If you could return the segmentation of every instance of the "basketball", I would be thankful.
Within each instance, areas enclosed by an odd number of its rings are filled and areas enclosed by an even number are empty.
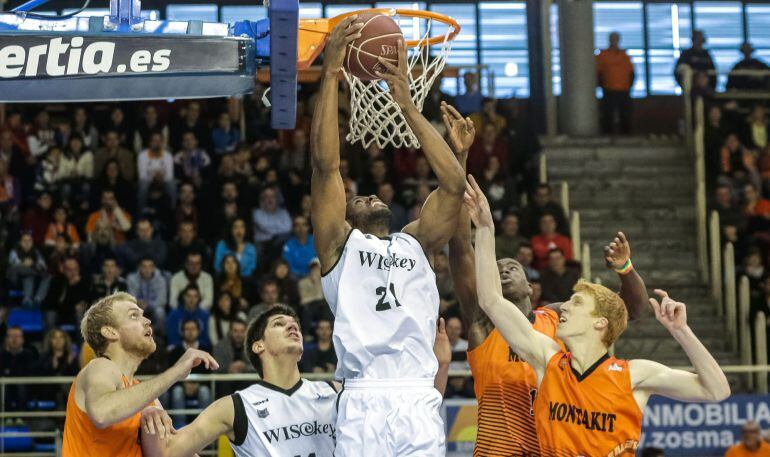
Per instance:
[[[363,13],[358,16],[358,20],[364,24],[360,31],[361,36],[349,45],[345,60],[345,67],[348,72],[362,80],[369,81],[380,79],[375,72],[385,72],[385,68],[377,59],[381,56],[398,65],[398,41],[404,38],[400,28],[393,19],[385,15],[373,13]]]

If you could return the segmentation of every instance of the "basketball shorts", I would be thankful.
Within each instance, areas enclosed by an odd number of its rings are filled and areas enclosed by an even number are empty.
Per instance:
[[[440,414],[442,396],[434,387],[432,379],[378,379],[376,380],[345,380],[338,398],[338,408],[335,457],[404,457],[408,456],[435,457],[444,457],[446,434],[444,424]]]

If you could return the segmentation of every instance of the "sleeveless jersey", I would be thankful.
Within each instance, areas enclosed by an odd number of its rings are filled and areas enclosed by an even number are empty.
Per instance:
[[[468,360],[474,380],[474,387],[478,404],[478,429],[474,456],[479,457],[504,456],[508,457],[539,456],[540,452],[536,432],[533,404],[537,387],[537,376],[533,368],[521,359],[509,346],[497,329],[493,329],[481,345],[468,352]],[[558,315],[553,309],[533,310],[534,321],[532,326],[538,331],[554,339],[558,322]]]
[[[236,441],[231,444],[236,457],[333,457],[335,445],[335,431],[337,394],[334,388],[326,382],[317,382],[301,379],[295,386],[287,390],[262,381],[232,395],[234,406],[234,421],[233,428]]]
[[[605,355],[581,375],[577,374],[570,365],[570,356],[568,352],[560,351],[551,358],[546,367],[535,402],[537,432],[543,457],[574,457],[578,456],[593,457],[615,457],[624,455],[633,456],[640,440],[643,414],[634,399],[628,361]]]
[[[62,448],[62,457],[109,456],[142,457],[142,450],[139,441],[141,412],[137,412],[132,416],[108,427],[100,429],[95,426],[85,411],[81,410],[78,406],[75,399],[75,390],[76,378],[72,385],[68,396]],[[124,388],[138,384],[139,380],[134,380],[132,385],[125,376],[122,376]],[[147,406],[154,405],[154,402]]]
[[[324,295],[335,317],[333,341],[338,358],[336,377],[340,379],[368,378],[373,379],[398,378],[434,378],[439,365],[433,351],[439,303],[439,296],[434,272],[418,240],[409,234],[397,233],[382,239],[353,229],[349,234],[337,263],[322,279]]]

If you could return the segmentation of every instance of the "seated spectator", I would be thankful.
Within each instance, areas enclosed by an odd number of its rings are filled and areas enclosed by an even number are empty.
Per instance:
[[[747,226],[748,220],[741,209],[735,202],[732,197],[732,190],[730,186],[725,184],[721,184],[716,188],[714,202],[714,210],[718,213],[722,235],[725,240],[735,241],[739,234],[743,234]]]
[[[255,272],[257,265],[257,252],[255,246],[251,243],[246,241],[246,225],[244,220],[240,218],[236,218],[231,222],[227,237],[219,241],[216,247],[214,262],[214,268],[217,273],[221,272],[223,256],[233,253],[239,261],[241,269],[241,275],[245,278],[250,276]]]
[[[188,349],[198,349],[207,352],[211,352],[212,348],[208,343],[208,339],[204,339],[201,330],[199,322],[193,318],[184,318],[181,323],[181,338],[177,343],[170,347],[168,357],[169,366],[173,366],[186,351]],[[192,373],[199,374],[207,374],[208,370],[202,364],[197,367],[193,368]]]
[[[18,243],[9,253],[7,275],[10,286],[16,288],[21,287],[23,294],[22,306],[29,307],[39,307],[47,295],[50,281],[47,265],[43,256],[35,247],[32,237],[28,231],[21,235]]]
[[[500,160],[497,156],[490,156],[482,173],[479,177],[479,184],[486,195],[487,195],[494,220],[498,222],[505,213],[518,208],[518,203],[519,197],[517,191],[515,182],[502,167]]]
[[[744,258],[741,266],[736,267],[736,278],[745,275],[749,279],[750,289],[753,290],[759,290],[762,281],[765,277],[767,270],[764,264],[761,251],[756,247],[752,247]]]
[[[549,253],[552,249],[557,248],[563,252],[567,260],[571,260],[574,258],[571,240],[567,237],[556,232],[556,221],[553,215],[547,213],[541,216],[540,223],[540,233],[532,238],[531,242],[534,255],[534,266],[540,270],[547,266]]]
[[[468,341],[462,338],[463,328],[461,318],[454,316],[446,318],[446,324],[445,322],[447,336],[449,340],[452,351],[452,361],[449,368],[450,370],[455,371],[470,370],[469,364],[467,361]]]
[[[765,149],[768,145],[768,126],[765,108],[762,104],[756,104],[753,108],[743,130],[742,143],[752,149]]]
[[[306,345],[300,363],[300,369],[302,372],[323,373],[334,373],[337,365],[337,356],[332,342],[333,324],[330,319],[322,318],[315,324],[315,341]],[[310,327],[309,323],[305,323],[306,326]]]
[[[525,242],[520,245],[515,258],[522,266],[524,269],[528,280],[533,281],[539,281],[540,277],[540,273],[534,266],[534,253],[532,245],[528,242]]]
[[[108,162],[115,161],[118,167],[119,175],[127,181],[133,181],[136,177],[136,169],[137,163],[134,153],[121,145],[120,135],[117,131],[109,130],[103,136],[103,142],[104,146],[96,150],[94,154],[94,161],[93,166],[95,175],[102,175]]]
[[[135,131],[133,143],[133,150],[137,153],[148,147],[152,134],[158,133],[164,138],[164,145],[168,145],[169,133],[168,125],[161,123],[159,118],[157,108],[152,105],[146,105],[143,111],[143,117],[138,127]]]
[[[468,116],[473,113],[480,111],[483,98],[478,86],[478,78],[476,73],[469,71],[463,74],[464,94],[455,96],[455,106],[456,108],[462,116]]]
[[[738,172],[746,173],[745,161],[747,157],[751,155],[751,151],[747,150],[740,141],[738,135],[734,134],[728,134],[720,150],[720,172],[725,175],[730,176]]]
[[[247,324],[243,319],[235,318],[230,322],[226,337],[221,339],[214,347],[212,355],[219,365],[219,372],[234,374],[250,372],[254,372],[253,366],[248,361],[244,347],[246,336]]]
[[[178,306],[169,313],[165,323],[167,342],[169,346],[173,346],[181,344],[182,337],[181,333],[182,329],[182,322],[190,319],[198,321],[199,334],[198,339],[202,345],[210,347],[211,343],[209,337],[208,323],[210,316],[208,312],[200,307],[201,296],[197,288],[193,285],[187,285],[180,295]]]
[[[195,101],[190,101],[187,105],[182,108],[179,113],[179,118],[172,124],[170,129],[171,133],[169,143],[172,149],[177,149],[181,148],[182,135],[187,132],[193,132],[205,148],[208,147],[210,142],[210,129],[201,117],[201,107],[199,102]]]
[[[117,292],[128,292],[128,283],[120,274],[121,272],[116,260],[114,257],[108,257],[104,259],[102,266],[101,273],[95,277],[92,287],[92,300],[96,301],[102,298]]]
[[[6,332],[3,346],[0,352],[0,376],[4,378],[30,376],[34,374],[38,361],[38,354],[34,347],[25,347],[25,340],[23,330],[18,327],[9,327]],[[31,394],[29,387],[23,384],[5,385],[3,410],[10,411],[18,411],[27,409],[26,403]]]
[[[31,232],[35,246],[43,246],[47,230],[52,220],[52,210],[53,200],[49,191],[43,191],[37,194],[36,204],[25,211],[21,219],[21,226],[22,230]],[[4,185],[0,185],[0,205],[3,205],[3,188],[8,198],[8,182]],[[0,160],[0,180],[3,180],[3,165]],[[11,189],[19,189],[18,186],[11,185]],[[10,203],[6,199],[4,203]],[[14,212],[16,207],[13,206]],[[20,200],[20,196],[17,196]]]
[[[80,264],[77,259],[69,257],[61,265],[61,270],[52,280],[43,307],[47,309],[46,322],[48,327],[67,325],[73,332],[77,329],[88,306],[91,296],[91,285],[89,280],[81,276]]]
[[[177,235],[175,239],[170,243],[166,263],[166,270],[176,272],[183,268],[188,255],[192,252],[200,254],[202,258],[202,264],[206,265],[210,265],[210,251],[207,245],[197,236],[195,224],[189,221],[183,221],[178,224]]]
[[[260,296],[261,302],[251,307],[248,313],[248,321],[250,322],[257,317],[263,312],[268,310],[278,305],[286,306],[285,304],[279,302],[279,288],[278,283],[274,280],[269,279],[264,281],[263,281],[260,287]]]
[[[516,258],[521,244],[528,241],[519,232],[519,220],[517,215],[512,213],[508,213],[501,219],[499,236],[498,234],[495,239],[495,246],[496,256],[498,259],[505,258]]]
[[[390,208],[391,212],[390,232],[393,233],[401,231],[408,223],[408,214],[406,208],[402,205],[394,200],[395,192],[393,185],[387,182],[380,185],[377,192],[378,198]]]
[[[50,248],[54,246],[57,236],[64,236],[69,242],[73,249],[78,249],[80,245],[80,238],[77,230],[73,224],[68,221],[67,209],[61,206],[55,209],[53,213],[53,220],[49,225],[45,237],[45,245]]]
[[[300,278],[306,276],[309,272],[309,262],[317,256],[315,251],[313,235],[309,233],[310,229],[308,220],[302,216],[294,216],[292,235],[285,243],[283,249],[283,257],[287,262],[291,272],[295,277]]]
[[[504,135],[507,127],[507,123],[504,117],[497,113],[497,101],[495,98],[485,97],[482,100],[481,110],[470,115],[470,119],[473,121],[476,131],[483,132],[487,125],[492,125],[498,135]]]
[[[190,222],[197,226],[198,224],[198,209],[195,200],[195,187],[190,183],[181,183],[179,191],[179,196],[176,209],[176,224],[177,228],[184,222]]]
[[[98,221],[95,226],[93,231],[88,235],[88,241],[81,244],[80,256],[84,270],[88,275],[98,274],[101,270],[105,258],[118,258],[118,253],[113,230],[106,221]],[[58,238],[57,251],[61,251],[62,237]],[[68,240],[63,241],[68,244]]]
[[[117,132],[120,144],[125,147],[129,146],[134,137],[133,128],[127,120],[124,112],[122,108],[118,106],[114,106],[110,111],[110,115],[102,130],[109,131],[113,131]]]
[[[534,280],[530,280],[530,284],[532,291],[530,296],[530,300],[532,304],[533,309],[536,309],[549,304],[543,300],[542,295],[542,285],[539,278]]]
[[[43,353],[34,372],[36,376],[76,376],[79,370],[77,354],[73,349],[73,345],[69,334],[59,329],[52,329],[45,335],[43,346]],[[66,405],[66,400],[69,386],[60,384],[42,384],[38,386],[36,400],[41,401],[54,402],[60,409]]]
[[[171,207],[175,206],[176,196],[176,187],[174,179],[174,160],[172,154],[165,148],[162,137],[158,132],[151,135],[149,147],[140,153],[137,160],[137,171],[139,184],[137,197],[138,201],[138,206],[140,213],[147,205],[151,186],[154,182],[162,187],[171,200]]]
[[[309,274],[298,282],[298,290],[300,301],[300,315],[301,321],[306,323],[315,322],[322,318],[326,318],[333,319],[331,311],[326,303],[321,282],[321,269],[319,260],[316,258],[309,263]],[[311,330],[310,325],[303,326],[306,337],[310,335]]]
[[[33,157],[40,157],[47,153],[50,148],[56,146],[56,139],[55,141],[56,132],[50,124],[50,114],[45,110],[41,110],[37,114],[27,137],[27,142],[29,146],[29,151]]]
[[[559,248],[554,248],[549,251],[548,256],[548,263],[547,267],[541,270],[542,298],[546,303],[566,302],[572,294],[574,286],[580,278],[580,273],[579,269],[568,265],[564,254]]]
[[[97,148],[99,139],[99,133],[89,117],[88,113],[84,107],[78,107],[73,111],[72,120],[70,124],[71,136],[70,138],[77,136],[81,139],[85,149],[89,150],[93,150]]]
[[[200,252],[194,251],[190,251],[187,255],[183,270],[178,271],[171,277],[170,292],[170,300],[169,304],[172,309],[176,308],[179,302],[179,296],[188,286],[192,285],[196,287],[201,297],[201,301],[200,305],[205,311],[211,309],[214,296],[214,284],[212,276],[207,272],[202,270],[202,256]]]
[[[203,179],[207,176],[209,168],[211,164],[211,159],[207,152],[198,146],[198,141],[193,132],[185,132],[182,137],[182,149],[175,154],[174,158],[174,162],[181,172],[178,175],[180,179],[187,181],[193,184],[196,188],[200,189],[203,183]]]
[[[69,188],[64,187],[76,178],[77,168],[77,164],[75,160],[65,154],[63,150],[57,146],[52,146],[45,155],[41,163],[35,185],[35,189],[39,191],[44,190],[59,190],[65,200],[70,194]]]
[[[308,132],[302,129],[296,129],[291,132],[292,136],[292,140],[290,148],[282,153],[280,159],[280,169],[285,170],[297,170],[300,174],[304,174],[307,169],[308,160],[310,155],[308,148]]]
[[[145,302],[145,308],[152,309],[158,324],[161,326],[166,314],[165,311],[168,298],[168,285],[166,279],[161,272],[157,268],[154,260],[148,256],[139,261],[138,271],[128,275],[127,280],[128,292],[135,297],[138,302]]]
[[[218,295],[215,305],[212,309],[211,315],[209,319],[209,334],[212,344],[216,346],[220,341],[227,336],[231,323],[237,320],[241,320],[245,322],[246,314],[239,307],[237,303],[230,293],[223,292]]]
[[[725,457],[764,456],[770,454],[770,444],[763,441],[759,425],[755,422],[751,421],[746,421],[741,428],[742,433],[740,442],[730,447],[726,452]]]
[[[537,234],[542,215],[547,213],[552,215],[555,219],[556,223],[556,231],[562,235],[569,236],[569,226],[567,218],[561,205],[552,200],[552,191],[550,185],[546,183],[541,183],[537,187],[529,203],[522,212],[520,220],[521,226],[521,233],[527,237],[531,237]]]
[[[128,181],[121,174],[118,162],[114,160],[110,160],[106,164],[103,171],[99,176],[98,179],[91,188],[91,206],[98,206],[103,192],[108,190],[113,192],[118,205],[127,209],[129,213],[135,209],[136,193],[134,189],[133,183]]]
[[[262,191],[259,200],[259,207],[255,209],[252,215],[254,226],[254,239],[256,244],[261,247],[260,252],[266,251],[266,255],[270,256],[270,245],[276,245],[281,246],[292,230],[292,220],[287,210],[279,206],[276,191],[272,188],[267,188]]]
[[[364,179],[359,179],[358,186],[359,193],[362,195],[374,195],[378,190],[380,185],[391,182],[390,174],[388,164],[384,158],[376,158],[371,163],[369,167],[368,174]],[[418,157],[418,162],[420,161]]]
[[[242,279],[240,268],[240,264],[237,258],[234,254],[226,254],[222,261],[222,272],[219,274],[215,288],[217,294],[228,293],[235,301],[236,308],[245,310],[248,309],[253,298],[253,291],[251,285],[251,281]]]
[[[744,186],[744,203],[743,210],[746,217],[753,218],[770,218],[770,201],[761,197],[757,187],[753,184],[749,183]]]
[[[212,130],[211,134],[214,153],[219,156],[235,152],[237,146],[241,138],[240,131],[234,124],[228,112],[224,111],[219,116],[216,127]]]
[[[296,278],[291,274],[288,263],[282,258],[278,258],[273,263],[269,273],[265,276],[269,280],[273,280],[278,284],[279,290],[279,302],[283,303],[295,309],[299,306],[299,297]]]
[[[204,409],[210,404],[212,399],[209,385],[195,382],[185,381],[172,387],[172,409]],[[168,359],[170,367],[180,359],[187,349],[193,348],[208,352],[212,351],[211,346],[204,342],[198,321],[193,318],[186,318],[181,322],[182,335],[180,340],[169,352]],[[189,422],[190,418],[176,415],[173,425],[178,428]],[[192,369],[192,373],[205,375],[208,371],[202,363]]]
[[[125,268],[132,271],[137,268],[140,259],[147,258],[151,258],[156,266],[164,265],[166,260],[167,250],[166,242],[154,236],[154,229],[152,223],[147,218],[140,218],[136,224],[136,238],[130,240],[123,245],[121,250],[123,255]]]
[[[439,296],[445,299],[450,300],[454,299],[455,291],[447,255],[443,252],[437,252],[434,256],[433,263],[433,267],[436,277],[437,287],[439,292]]]
[[[726,89],[731,90],[763,90],[768,88],[768,81],[767,74],[736,74],[736,72],[747,70],[756,70],[765,71],[770,70],[770,67],[762,61],[752,56],[754,49],[750,42],[744,42],[741,47],[740,50],[744,58],[735,64],[732,68],[728,77]]]
[[[725,119],[722,114],[722,110],[719,105],[714,105],[708,108],[707,118],[704,133],[705,166],[706,170],[707,186],[710,189],[714,187],[720,167],[720,151],[730,130]]]
[[[126,236],[131,227],[131,216],[122,208],[118,204],[114,191],[110,190],[103,190],[101,198],[101,208],[91,213],[87,221],[85,230],[89,235],[93,232],[98,222],[105,223],[112,228],[113,233],[116,244],[121,244],[126,241]]]

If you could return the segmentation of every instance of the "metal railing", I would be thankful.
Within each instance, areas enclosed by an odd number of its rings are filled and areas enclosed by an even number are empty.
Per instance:
[[[703,99],[700,96],[695,103],[695,125],[693,131],[694,137],[690,143],[693,145],[693,149],[695,164],[695,169],[696,187],[695,192],[696,224],[696,232],[698,251],[698,256],[701,278],[704,282],[708,280],[708,249],[707,226],[706,187],[704,132],[705,128]]]
[[[764,312],[761,311],[757,313],[754,324],[755,330],[755,351],[754,364],[757,366],[766,366],[768,363],[767,340],[767,318]],[[768,372],[757,372],[755,375],[755,381],[756,391],[764,394],[768,393]]]
[[[739,336],[740,356],[741,365],[752,365],[752,359],[751,331],[750,314],[750,285],[748,276],[742,275],[739,282],[738,297],[738,323],[737,328]],[[747,388],[752,391],[754,382],[752,377],[747,377]]]
[[[727,323],[728,340],[732,350],[738,349],[737,320],[736,312],[737,308],[736,299],[737,295],[735,271],[734,250],[733,244],[728,242],[725,246],[723,252],[724,278],[724,296],[723,301],[725,309],[725,316]]]
[[[560,202],[565,214],[570,214],[570,202],[569,183],[566,181],[561,181],[560,186]]]
[[[577,211],[573,211],[570,215],[570,233],[573,253],[575,260],[579,261],[582,259],[581,246],[581,236],[580,213]]]
[[[711,288],[713,297],[718,303],[718,314],[720,317],[724,314],[723,305],[723,286],[722,267],[721,244],[721,233],[719,213],[713,210],[710,216],[709,233],[710,269]]]
[[[581,255],[580,259],[582,276],[585,279],[591,281],[591,265],[590,250],[589,246],[587,242],[581,244]]]

